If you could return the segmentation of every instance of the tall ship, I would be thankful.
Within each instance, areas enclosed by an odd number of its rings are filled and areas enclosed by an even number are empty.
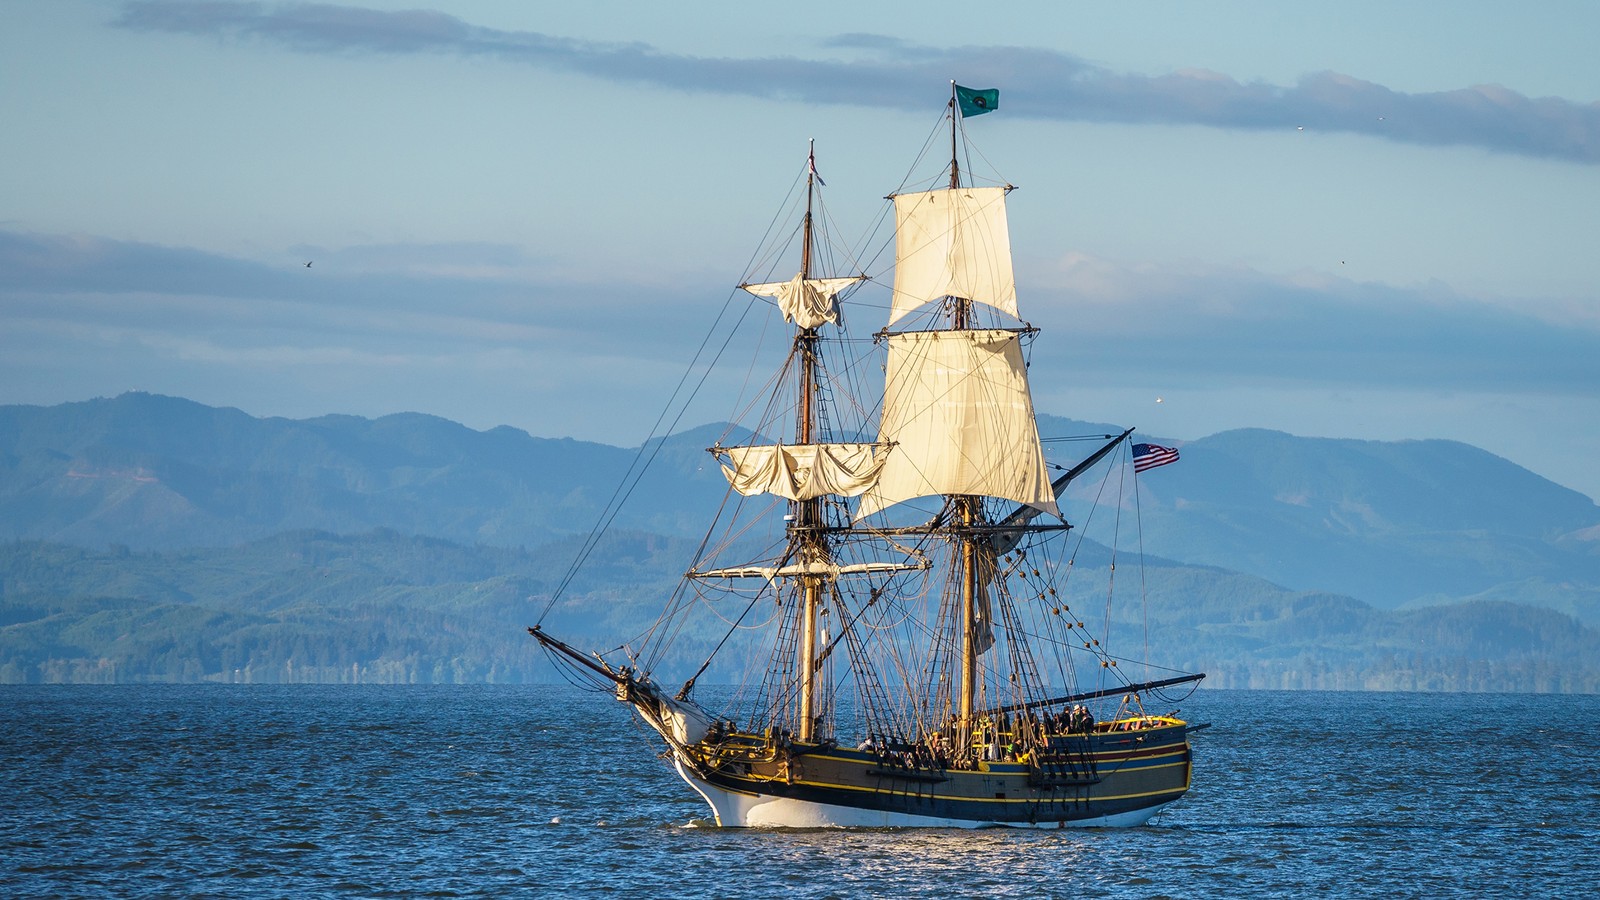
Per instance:
[[[709,448],[727,479],[727,495],[703,544],[653,627],[613,651],[589,652],[535,625],[528,630],[559,664],[626,704],[665,742],[664,756],[724,827],[1049,827],[1142,825],[1190,787],[1192,726],[1171,707],[1205,675],[1157,668],[1111,652],[1092,619],[1108,629],[1109,580],[1075,588],[1070,575],[1083,543],[1062,513],[1062,499],[1077,482],[1125,483],[1158,452],[1135,452],[1131,429],[1098,437],[1070,466],[1048,462],[1031,398],[1027,359],[1037,330],[1019,317],[1006,212],[1009,183],[976,184],[959,162],[969,156],[965,119],[997,108],[998,93],[952,85],[951,100],[923,151],[941,145],[948,118],[949,162],[934,177],[893,192],[893,286],[868,273],[877,258],[833,244],[813,153],[795,182],[795,228],[781,228],[765,269],[739,286],[786,323],[783,359],[745,419]],[[847,328],[863,318],[879,330],[859,337]],[[794,252],[799,269],[777,270],[773,262]],[[1073,591],[1097,615],[1072,611]]]

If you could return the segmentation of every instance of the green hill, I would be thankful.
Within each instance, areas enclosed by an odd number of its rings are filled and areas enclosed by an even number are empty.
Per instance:
[[[614,495],[629,499],[548,620],[564,634],[611,642],[652,622],[726,487],[706,448],[724,429],[706,425],[638,451],[496,428],[480,432],[431,416],[260,418],[168,397],[130,394],[52,407],[0,406],[0,666],[4,681],[184,679],[451,681],[546,678],[522,629],[538,615]],[[1152,562],[1142,618],[1119,625],[1161,645],[1167,663],[1212,672],[1213,684],[1279,687],[1406,687],[1487,690],[1593,690],[1600,611],[1600,511],[1591,500],[1469,445],[1439,441],[1380,442],[1304,438],[1242,429],[1182,443],[1180,462],[1138,476],[1137,505],[1127,511]],[[1045,416],[1041,425],[1049,436],[1108,432],[1110,427]],[[1070,520],[1082,522],[1092,485],[1084,481],[1062,503]],[[683,663],[720,634],[710,621],[687,643]],[[1091,443],[1051,444],[1052,456],[1068,464]]]
[[[159,552],[97,551],[53,543],[13,542],[0,546],[0,682],[170,681],[521,682],[554,678],[523,629],[543,613],[576,548],[566,541],[531,551],[473,547],[380,531],[352,537],[301,531],[225,549]],[[1346,597],[1288,591],[1250,576],[1156,560],[1147,566],[1145,603],[1123,607],[1106,646],[1157,647],[1160,662],[1209,673],[1215,687],[1600,692],[1600,632],[1559,613],[1485,600],[1439,610],[1383,611]],[[687,541],[633,533],[612,535],[596,553],[607,565],[574,582],[544,622],[582,645],[607,646],[652,622],[692,548]],[[687,677],[727,628],[707,615],[664,668],[668,677]],[[1108,571],[1090,548],[1074,575],[1076,592],[1101,597]],[[712,669],[702,680],[737,679],[733,670]]]

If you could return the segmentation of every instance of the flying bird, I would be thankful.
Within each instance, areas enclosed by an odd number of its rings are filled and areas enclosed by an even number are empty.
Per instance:
[[[312,261],[309,261],[305,263],[305,267],[309,268],[310,267],[312,266]]]

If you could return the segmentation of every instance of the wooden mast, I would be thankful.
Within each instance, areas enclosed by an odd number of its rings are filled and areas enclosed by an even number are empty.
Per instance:
[[[960,749],[965,750],[970,743],[975,724],[976,695],[978,690],[977,661],[978,653],[976,629],[978,594],[978,568],[977,552],[972,529],[981,515],[978,498],[967,495],[954,496],[954,517],[958,528],[956,538],[960,549],[961,633],[961,663],[959,677],[958,716]],[[950,190],[960,189],[957,137],[958,120],[960,113],[955,83],[952,79],[949,105],[951,139]],[[969,298],[953,297],[952,330],[964,330],[971,327],[972,302]]]
[[[816,733],[817,612],[820,604],[822,579],[820,575],[806,574],[800,577],[801,629],[797,658],[799,669],[799,719],[796,737],[802,741],[815,740]],[[796,439],[800,445],[814,443],[816,430],[816,348],[818,333],[815,327],[803,327],[798,330],[795,341],[800,363]],[[819,497],[794,501],[794,514],[790,526],[790,541],[797,546],[799,560],[808,563],[824,561],[828,555],[822,532],[821,501]],[[813,199],[815,174],[814,143],[808,149],[806,210],[803,221],[801,277],[802,283],[811,275],[813,232]]]

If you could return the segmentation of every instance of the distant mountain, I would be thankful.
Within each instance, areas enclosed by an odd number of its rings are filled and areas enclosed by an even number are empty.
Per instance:
[[[706,446],[744,438],[714,424],[669,437],[641,450],[533,436],[507,426],[480,432],[433,416],[261,418],[169,397],[137,393],[51,407],[0,406],[0,540],[11,540],[12,561],[38,576],[75,551],[99,574],[79,580],[6,580],[0,588],[0,651],[29,635],[57,634],[28,653],[68,653],[70,608],[96,622],[126,622],[140,602],[239,619],[240,633],[287,633],[293,623],[270,597],[296,595],[302,611],[362,603],[430,623],[433,642],[462,630],[413,609],[436,609],[445,583],[496,596],[500,585],[524,598],[546,596],[614,497],[627,496],[608,533],[631,537],[597,554],[563,603],[596,602],[614,622],[635,615],[649,619],[723,497],[725,483]],[[1174,617],[1228,649],[1244,683],[1256,683],[1266,659],[1306,652],[1328,666],[1326,683],[1355,676],[1374,647],[1409,647],[1431,660],[1455,639],[1480,634],[1477,617],[1489,615],[1504,634],[1538,633],[1549,640],[1542,660],[1582,648],[1600,621],[1600,509],[1589,499],[1480,449],[1454,442],[1311,439],[1247,428],[1187,442],[1146,438],[1181,448],[1180,462],[1138,475],[1136,499],[1121,514],[1144,553],[1173,578]],[[378,534],[410,549],[362,550],[374,568],[359,574],[339,568],[339,536]],[[1117,432],[1115,427],[1044,416],[1041,429],[1050,437]],[[1082,522],[1097,483],[1079,482],[1062,504],[1070,521]],[[302,545],[288,570],[262,569],[276,540]],[[234,582],[201,577],[220,558],[250,561]],[[1068,465],[1094,449],[1091,442],[1050,443],[1055,461]],[[1416,648],[1412,631],[1433,631],[1440,621],[1453,624],[1434,649]],[[309,551],[332,561],[313,581],[301,568]],[[1275,606],[1250,619],[1248,597],[1273,597]],[[1338,642],[1351,643],[1345,668],[1328,661]],[[1581,630],[1560,638],[1561,621]],[[416,589],[394,593],[384,579]],[[246,590],[236,580],[266,579]],[[89,640],[72,653],[105,645]]]
[[[1420,598],[1470,597],[1537,578],[1549,585],[1570,584],[1575,591],[1558,600],[1559,588],[1548,588],[1527,600],[1560,608],[1569,605],[1592,623],[1600,620],[1592,589],[1600,583],[1600,509],[1586,496],[1550,482],[1506,460],[1466,444],[1441,440],[1388,442],[1302,438],[1278,432],[1251,429],[1230,431],[1181,444],[1181,462],[1140,475],[1140,498],[1145,544],[1166,556],[1248,572],[1288,586],[1348,594],[1389,609]]]
[[[536,682],[556,677],[523,629],[535,620],[584,646],[605,646],[652,623],[693,542],[633,533],[612,533],[592,558],[604,562],[573,583],[546,617],[552,587],[565,576],[575,541],[531,551],[457,545],[383,530],[358,536],[298,531],[229,548],[162,552],[99,551],[51,543],[0,543],[0,683],[145,681],[350,682]],[[1118,611],[1106,647],[1160,647],[1161,662],[1182,670],[1207,672],[1209,686],[1227,688],[1600,692],[1600,632],[1559,613],[1485,599],[1441,609],[1386,612],[1344,596],[1288,591],[1251,576],[1151,559],[1144,577],[1144,601]],[[657,674],[672,681],[693,674],[709,650],[731,630],[728,622],[707,611],[703,622],[691,623]],[[1104,596],[1110,553],[1092,545],[1081,552],[1073,575],[1082,596]],[[739,679],[737,651],[700,677],[709,683]],[[733,631],[733,642],[751,642],[750,632]]]
[[[52,407],[0,406],[0,536],[149,550],[228,545],[298,528],[352,533],[381,527],[464,542],[508,546],[531,545],[590,530],[638,454],[634,451],[566,439],[541,439],[507,426],[479,432],[434,416],[402,413],[371,420],[349,415],[304,420],[260,418],[162,395],[131,394]],[[658,476],[641,482],[617,525],[675,534],[702,527],[718,491],[685,491],[684,482],[722,482],[708,454],[691,460],[685,446],[702,438],[693,432],[666,441],[658,456]]]

